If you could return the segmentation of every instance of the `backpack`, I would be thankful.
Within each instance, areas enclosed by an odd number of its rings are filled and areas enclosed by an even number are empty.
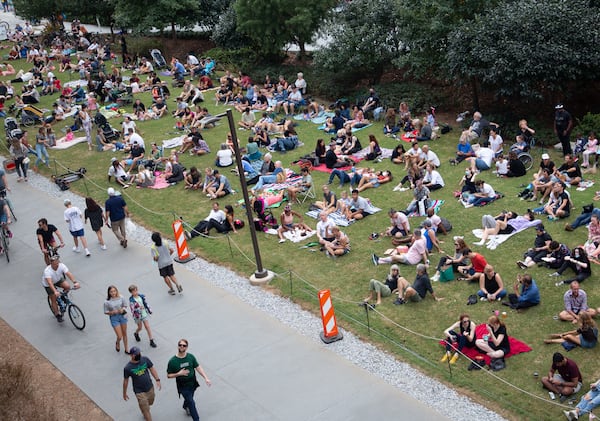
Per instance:
[[[445,228],[446,232],[450,232],[452,229],[453,228],[452,225],[449,220],[443,217],[440,217],[441,221],[440,224]]]

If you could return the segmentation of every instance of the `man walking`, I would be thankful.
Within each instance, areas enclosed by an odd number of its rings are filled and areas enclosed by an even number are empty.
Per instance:
[[[563,104],[559,104],[555,106],[554,131],[558,138],[562,146],[562,150],[563,156],[570,155],[572,154],[572,150],[570,142],[570,134],[572,130],[573,126],[573,120],[569,112],[565,110]]]
[[[80,253],[79,244],[79,239],[81,239],[82,246],[84,247],[85,254],[88,258],[91,255],[87,245],[87,241],[84,234],[84,224],[82,212],[78,207],[73,206],[69,199],[64,199],[64,206],[67,208],[64,212],[64,219],[69,225],[69,230],[73,238],[74,242],[73,252]]]
[[[193,421],[198,421],[199,417],[194,400],[194,394],[195,390],[199,385],[196,379],[196,371],[202,376],[206,384],[210,387],[211,383],[203,369],[197,361],[194,355],[187,352],[188,342],[185,338],[178,341],[178,353],[169,360],[167,368],[167,377],[176,379],[178,393],[183,396],[184,400],[183,409],[192,417]]]
[[[125,248],[127,247],[127,243],[125,225],[125,218],[130,216],[130,214],[126,203],[120,194],[115,193],[115,189],[111,187],[106,190],[109,196],[105,203],[105,223],[110,226],[113,232],[120,242],[121,246]],[[110,225],[108,224],[110,219]]]
[[[150,375],[151,373],[160,391],[161,387],[160,379],[157,372],[149,358],[141,356],[141,350],[137,347],[130,348],[130,355],[131,359],[124,368],[123,393],[123,398],[126,402],[129,398],[127,391],[129,379],[131,377],[134,392],[138,401],[139,407],[144,417],[145,421],[152,421],[152,417],[150,411],[150,406],[154,403],[155,395],[153,384]]]

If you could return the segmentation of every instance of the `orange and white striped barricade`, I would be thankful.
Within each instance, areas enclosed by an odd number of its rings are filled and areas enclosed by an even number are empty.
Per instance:
[[[190,253],[188,249],[186,238],[185,239],[183,224],[181,220],[175,220],[172,224],[175,240],[177,251],[177,256],[173,259],[179,263],[186,263],[192,260],[196,257],[194,253]]]
[[[343,334],[338,331],[330,290],[322,290],[318,292],[318,294],[323,326],[323,332],[321,332],[320,336],[323,342],[327,344],[343,339]]]

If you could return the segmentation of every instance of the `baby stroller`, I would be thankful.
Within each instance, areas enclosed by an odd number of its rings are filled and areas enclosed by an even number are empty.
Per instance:
[[[24,126],[28,127],[32,126],[36,124],[41,124],[43,120],[44,111],[32,105],[26,105],[17,116],[21,118],[21,122]]]
[[[12,131],[16,129],[20,129],[16,119],[11,117],[7,117],[4,122],[5,134],[7,140],[9,144],[11,143],[14,138],[12,135]],[[21,132],[21,137],[22,135],[22,130]]]
[[[149,52],[152,57],[155,64],[158,69],[167,67],[167,63],[159,49],[153,49]]]
[[[121,132],[111,127],[107,120],[105,116],[98,112],[94,118],[94,122],[97,126],[101,128],[106,141],[110,142],[114,140],[118,140],[120,138]]]

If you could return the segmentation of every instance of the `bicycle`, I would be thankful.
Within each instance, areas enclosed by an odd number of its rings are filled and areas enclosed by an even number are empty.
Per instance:
[[[8,206],[11,213],[12,218],[14,222],[17,222],[17,218],[14,211],[14,208],[11,201],[10,200],[7,195],[7,191],[6,189],[2,189],[1,191],[0,189],[0,199],[4,200]]]
[[[86,323],[85,317],[81,309],[77,305],[72,302],[69,296],[70,291],[66,291],[61,288],[57,287],[60,291],[60,295],[56,299],[59,312],[62,318],[66,312],[69,316],[69,318],[76,329],[81,330],[85,329]],[[48,304],[51,312],[54,316],[54,312],[52,308],[52,302],[50,296],[47,296]]]
[[[6,223],[2,223],[0,227],[0,246],[7,260],[7,263],[10,263],[9,248],[9,244],[10,236],[8,233],[8,226]]]

